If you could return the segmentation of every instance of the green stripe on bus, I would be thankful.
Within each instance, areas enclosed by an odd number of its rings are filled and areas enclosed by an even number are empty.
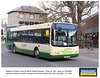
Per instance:
[[[41,52],[45,53],[49,53],[51,52],[40,51]]]
[[[21,49],[33,51],[35,50],[23,48],[19,48]]]
[[[68,51],[64,52],[61,53],[65,54],[72,54],[74,52],[72,51]]]

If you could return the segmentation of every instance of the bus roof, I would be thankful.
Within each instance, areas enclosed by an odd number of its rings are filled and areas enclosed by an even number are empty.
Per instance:
[[[64,22],[53,22],[51,23],[46,23],[33,25],[21,26],[11,29],[11,31],[21,31],[26,30],[39,29],[50,28],[53,23],[62,23]],[[64,23],[66,24],[71,24],[69,23]],[[76,25],[75,23],[74,25]]]
[[[28,30],[36,29],[40,29],[44,28],[42,29],[46,28],[50,28],[50,27],[52,23],[43,23],[45,24],[40,24],[32,25],[22,26],[11,29],[11,31],[19,31]]]
[[[12,27],[17,26],[19,26],[17,27],[22,26],[22,24],[17,24],[13,25],[6,26],[8,27]]]

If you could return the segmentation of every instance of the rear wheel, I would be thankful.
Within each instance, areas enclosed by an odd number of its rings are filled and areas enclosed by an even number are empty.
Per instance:
[[[16,53],[15,46],[13,46],[13,53]]]
[[[34,56],[37,58],[39,58],[39,50],[36,49],[34,52]]]

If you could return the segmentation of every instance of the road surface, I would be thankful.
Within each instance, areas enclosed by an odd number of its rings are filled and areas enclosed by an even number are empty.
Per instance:
[[[11,52],[11,51],[6,48],[5,44],[2,44],[2,53],[1,51],[2,55],[2,60],[1,58],[2,64],[1,62],[3,68],[4,67],[98,67],[98,52],[80,52],[79,56],[74,58],[66,59],[49,60],[44,58],[40,58],[38,59],[32,56],[24,54],[18,53],[15,54]]]

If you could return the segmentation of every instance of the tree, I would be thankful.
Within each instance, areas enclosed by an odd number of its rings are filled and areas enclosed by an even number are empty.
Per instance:
[[[7,18],[2,18],[1,21],[1,26],[4,30],[6,33],[7,25]]]
[[[42,9],[46,10],[44,11],[48,13],[48,22],[58,22],[56,21],[63,22],[69,22],[67,23],[71,22],[74,23],[78,25],[78,29],[80,29],[80,24],[82,20],[82,17],[90,14],[92,9],[96,6],[97,6],[98,1],[54,1],[50,2],[49,1],[45,2],[41,2],[41,5]],[[79,35],[80,37],[80,34]]]

